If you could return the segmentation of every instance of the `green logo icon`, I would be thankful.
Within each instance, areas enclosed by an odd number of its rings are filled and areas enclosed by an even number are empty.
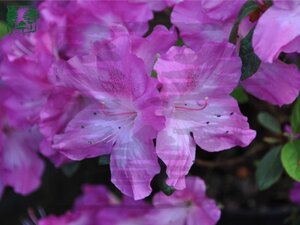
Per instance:
[[[39,14],[37,10],[32,6],[20,6],[11,5],[7,6],[7,16],[6,14],[7,23],[9,31],[10,32],[17,31],[15,32],[28,33],[35,32],[36,30],[36,22],[39,16]]]

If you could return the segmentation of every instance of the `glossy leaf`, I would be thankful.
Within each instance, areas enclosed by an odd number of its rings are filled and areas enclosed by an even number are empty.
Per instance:
[[[291,123],[292,129],[294,133],[300,133],[300,98],[298,98],[294,106],[292,113],[291,119]]]
[[[278,181],[283,171],[283,169],[280,158],[281,146],[277,146],[273,148],[263,157],[263,158],[260,162],[257,168],[255,176],[256,182],[257,185],[260,190],[265,190],[272,186],[274,183]]]
[[[6,24],[7,23],[5,23],[1,21],[0,22],[0,38],[4,37],[8,32],[8,28]]]
[[[300,140],[295,140],[297,141],[290,142],[285,145],[282,150],[281,155],[281,159],[283,166],[290,177],[299,182],[300,182]]]
[[[242,7],[240,10],[237,20],[235,22],[230,34],[229,41],[234,44],[235,44],[237,40],[238,30],[239,26],[243,19],[247,17],[250,14],[255,11],[259,9],[259,5],[256,1],[252,0],[248,0]]]
[[[110,163],[110,155],[103,155],[101,156],[100,156],[98,160],[98,164],[102,166],[107,165],[111,164]]]
[[[72,177],[76,172],[79,168],[80,167],[80,163],[78,162],[71,162],[73,163],[69,163],[63,166],[62,169],[62,170],[65,175],[66,176],[68,177]]]
[[[252,42],[253,33],[254,29],[252,29],[247,35],[244,39],[242,39],[240,46],[239,56],[241,57],[242,63],[242,74],[241,79],[244,80],[256,73],[259,68],[261,61],[257,55],[255,54],[253,49]]]
[[[235,88],[233,92],[232,91],[231,96],[235,98],[238,102],[242,104],[242,103],[246,103],[248,100],[249,99],[247,94],[241,86],[240,86],[236,88]]]
[[[260,114],[259,112],[258,119],[259,123],[265,128],[275,133],[281,133],[281,128],[280,124],[275,117],[274,117],[270,114],[266,112],[261,112]]]

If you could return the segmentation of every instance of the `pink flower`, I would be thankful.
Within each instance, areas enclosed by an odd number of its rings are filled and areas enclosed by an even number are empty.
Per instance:
[[[52,3],[54,2],[50,0],[43,3],[39,6],[41,13],[46,20],[51,33],[62,33],[61,40],[61,46],[64,47],[64,52],[71,57],[78,53],[86,53],[91,50],[93,42],[111,37],[111,27],[117,25],[122,25],[132,34],[142,37],[148,31],[148,21],[153,18],[153,14],[146,2],[136,1],[87,1],[81,0],[58,2]]]
[[[181,36],[186,44],[193,49],[201,47],[202,44],[208,41],[222,42],[229,39],[229,35],[235,20],[241,7],[246,1],[244,0],[237,0],[229,2],[228,1],[218,0],[210,1],[212,0],[196,0],[198,1],[185,0],[176,5],[173,10],[171,17],[171,20],[174,25],[178,27]]]
[[[144,221],[144,216],[153,208],[148,204],[141,201],[135,201],[131,199],[126,198],[121,201],[112,194],[103,186],[89,185],[85,185],[83,189],[83,195],[76,199],[75,205],[72,210],[61,216],[57,216],[51,215],[47,217],[40,220],[38,224],[41,225],[74,225],[72,224],[81,225],[119,225],[123,224],[138,225],[146,224]]]
[[[300,19],[300,2],[297,0],[274,0],[273,3],[274,3],[259,19],[253,35],[253,45],[255,52],[259,57],[262,61],[266,62],[271,63],[278,57],[281,52],[291,53],[292,52],[300,52],[300,25],[298,22]]]
[[[38,147],[41,137],[36,126],[30,126],[26,125],[20,126],[15,126],[13,122],[10,118],[13,118],[14,113],[7,109],[3,104],[5,99],[11,95],[11,93],[6,87],[0,87],[0,109],[0,152],[0,193],[2,193],[4,187],[9,186],[13,188],[15,192],[25,195],[30,193],[38,188],[40,184],[40,180],[44,169],[43,161],[37,156]]]
[[[156,150],[159,157],[163,160],[167,167],[168,178],[167,183],[177,189],[185,189],[185,178],[195,158],[195,144],[198,144],[203,149],[211,152],[224,150],[237,146],[245,147],[253,140],[256,134],[253,130],[249,129],[246,117],[241,114],[236,101],[229,95],[239,82],[241,61],[234,55],[234,48],[232,45],[223,43],[205,43],[197,53],[192,50],[185,47],[172,47],[166,54],[159,58],[154,68],[157,72],[158,76],[158,80],[162,83],[161,95],[166,104],[161,113],[166,117],[166,127],[158,133]]]
[[[74,117],[67,126],[64,133],[54,136],[54,143],[53,147],[73,160],[80,160],[84,158],[93,157],[105,154],[111,154],[110,163],[113,183],[125,194],[138,199],[144,198],[151,193],[150,183],[153,176],[159,172],[159,168],[152,140],[156,137],[157,133],[163,126],[163,117],[156,116],[155,112],[159,103],[158,92],[156,88],[156,83],[146,72],[144,61],[131,53],[129,40],[127,36],[122,36],[113,40],[102,42],[98,49],[97,55],[79,56],[70,59],[66,63],[62,62],[52,69],[62,85],[70,87],[76,90],[85,97],[90,97],[91,103]]]
[[[285,104],[289,104],[293,102],[297,98],[300,88],[300,73],[295,65],[289,65],[282,62],[282,61],[277,60],[272,63],[268,63],[262,62],[257,72],[252,76],[241,83],[246,90],[250,93],[258,98],[273,104],[281,106]],[[287,76],[283,76],[284,73]]]
[[[300,204],[300,183],[296,182],[295,182],[291,190],[290,191],[290,199],[293,203],[298,204]]]
[[[41,152],[51,160],[55,165],[55,166],[59,166],[70,160],[62,154],[52,149],[53,137],[57,134],[63,133],[67,125],[74,116],[86,106],[88,100],[86,99],[77,92],[69,89],[61,88],[57,88],[50,94],[46,102],[40,111],[40,119],[39,124],[40,132],[45,136],[40,146]]]
[[[98,212],[104,209],[108,208],[113,207],[118,204],[117,200],[105,187],[101,186],[85,185],[83,188],[83,195],[77,198],[73,210],[69,211],[61,216],[57,216],[51,215],[47,217],[43,218],[39,221],[38,225],[94,225],[98,224],[96,220],[96,216]],[[99,225],[101,223],[99,220]]]
[[[153,202],[154,208],[150,214],[145,217],[146,224],[166,225],[170,224],[183,225],[215,225],[219,219],[221,213],[219,209],[214,201],[206,197],[205,193],[206,189],[205,184],[200,178],[192,177],[187,177],[187,188],[181,191],[177,191],[170,196],[167,196],[162,193],[159,193],[154,196]]]

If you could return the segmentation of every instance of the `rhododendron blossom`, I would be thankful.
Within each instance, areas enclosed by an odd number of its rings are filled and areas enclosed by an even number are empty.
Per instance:
[[[195,144],[208,151],[219,151],[231,148],[235,146],[246,146],[252,141],[255,136],[255,131],[250,129],[246,119],[240,112],[236,101],[229,95],[232,91],[239,81],[239,76],[240,60],[234,54],[234,47],[228,44],[222,43],[218,44],[214,43],[207,43],[197,52],[185,47],[173,47],[164,55],[159,58],[154,68],[158,74],[158,79],[162,84],[161,96],[167,102],[166,107],[162,110],[162,114],[166,116],[166,127],[158,133],[156,150],[158,155],[164,162],[167,166],[167,172],[169,177],[168,184],[182,190],[185,186],[184,178],[187,174],[195,158]],[[222,88],[218,88],[221,84]]]
[[[76,160],[111,153],[110,163],[112,175],[112,182],[125,194],[140,199],[151,193],[150,182],[154,175],[160,172],[152,141],[164,124],[164,117],[154,115],[159,103],[158,93],[155,80],[148,75],[144,63],[141,59],[129,52],[128,38],[121,37],[111,42],[104,41],[99,47],[97,54],[71,58],[67,63],[61,62],[54,70],[61,81],[65,85],[75,89],[84,95],[93,99],[91,103],[74,117],[67,126],[65,132],[54,137],[54,147],[71,159]],[[118,53],[114,51],[119,48]]]
[[[214,201],[205,196],[206,188],[204,181],[197,177],[188,177],[187,180],[187,184],[186,189],[181,191],[177,191],[171,196],[167,196],[162,193],[155,194],[153,201],[154,209],[150,214],[146,216],[146,220],[149,221],[147,224],[151,224],[166,225],[171,224],[184,225],[188,224],[199,225],[215,225],[220,217],[220,210]]]
[[[259,19],[256,27],[254,31],[253,40],[253,46],[256,53],[263,61],[271,63],[278,57],[281,52],[287,52],[285,53],[296,52],[300,52],[300,25],[298,22],[300,19],[300,2],[297,0],[273,0],[273,4]]]

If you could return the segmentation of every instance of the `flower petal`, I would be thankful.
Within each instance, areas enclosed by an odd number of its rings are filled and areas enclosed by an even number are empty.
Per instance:
[[[253,76],[242,82],[243,87],[249,92],[258,98],[273,104],[281,106],[285,104],[289,104],[293,102],[297,98],[300,88],[300,73],[295,65],[288,65],[280,61],[276,61],[272,64],[266,63],[262,63],[258,71]]]
[[[150,184],[153,177],[158,173],[160,169],[158,163],[157,158],[152,140],[140,140],[131,135],[132,134],[127,133],[120,136],[113,148],[110,161],[110,164],[112,176],[111,180],[115,184],[117,188],[121,190],[123,194],[130,196],[137,200],[147,197],[152,191]]]
[[[219,151],[231,148],[235,146],[239,146],[244,147],[250,144],[253,139],[256,137],[256,132],[250,129],[246,118],[240,113],[237,102],[231,97],[229,96],[221,99],[210,99],[207,107],[203,110],[198,112],[194,112],[186,113],[185,119],[190,121],[194,120],[195,124],[189,129],[192,131],[195,141],[199,146],[205,150],[210,152]]]
[[[73,160],[80,160],[86,158],[94,157],[105,154],[109,154],[114,143],[116,139],[117,134],[115,132],[118,128],[119,124],[115,117],[109,116],[104,113],[100,111],[100,106],[96,104],[92,104],[83,110],[75,116],[73,120],[69,123],[64,133],[60,134],[54,136],[54,143],[52,147],[65,155],[69,158]]]
[[[298,7],[292,10],[286,10],[275,7],[271,7],[260,18],[254,31],[253,38],[253,45],[255,52],[259,57],[263,61],[267,62],[272,63],[274,59],[278,57],[281,51],[284,51],[284,46],[288,45],[291,42],[300,35],[300,23],[295,21],[300,21],[300,11]],[[294,51],[300,51],[300,46]],[[276,29],[273,28],[276,27]]]
[[[168,177],[167,184],[177,189],[177,190],[181,190],[185,188],[185,177],[188,173],[194,161],[195,157],[195,153],[196,147],[194,142],[190,135],[190,132],[186,128],[185,124],[181,124],[182,121],[170,118],[166,123],[166,128],[159,132],[156,143],[156,151],[159,157],[165,164],[167,168],[167,173]]]

